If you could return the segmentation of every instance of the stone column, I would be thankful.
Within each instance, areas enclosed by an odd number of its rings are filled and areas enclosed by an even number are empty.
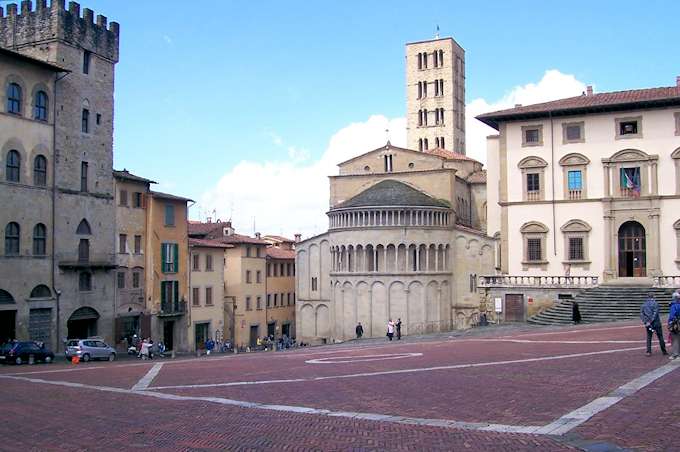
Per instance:
[[[610,180],[611,164],[605,162],[604,167],[604,197],[611,197],[611,187]]]

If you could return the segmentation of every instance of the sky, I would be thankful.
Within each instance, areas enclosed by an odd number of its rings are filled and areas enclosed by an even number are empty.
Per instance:
[[[467,155],[485,161],[485,136],[493,131],[474,119],[475,115],[492,110],[577,95],[593,84],[596,92],[674,85],[680,70],[678,54],[680,1],[584,1],[556,2],[534,1],[358,1],[262,1],[84,0],[80,4],[121,24],[120,61],[116,68],[114,166],[160,182],[154,189],[192,198],[191,219],[232,219],[238,233],[301,234],[306,237],[326,231],[329,193],[327,176],[337,174],[337,163],[385,144],[388,128],[391,143],[405,146],[405,42],[434,38],[437,25],[442,36],[452,36],[466,51]]]

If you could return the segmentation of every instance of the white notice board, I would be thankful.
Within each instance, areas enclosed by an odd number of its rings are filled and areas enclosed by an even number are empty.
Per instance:
[[[498,297],[497,297],[494,299],[495,303],[495,311],[496,313],[500,313],[503,311],[502,302],[502,298]]]

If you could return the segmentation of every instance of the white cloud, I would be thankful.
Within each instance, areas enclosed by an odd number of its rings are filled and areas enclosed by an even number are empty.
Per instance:
[[[194,216],[201,210],[204,219],[208,212],[216,211],[218,218],[226,219],[231,217],[238,232],[252,235],[254,218],[257,231],[262,233],[291,235],[298,232],[306,237],[326,231],[329,196],[328,176],[337,174],[337,164],[385,144],[389,133],[390,142],[397,146],[406,146],[406,122],[404,118],[389,119],[381,115],[375,115],[362,122],[353,123],[341,129],[331,137],[327,148],[319,160],[311,161],[307,150],[284,144],[284,140],[276,133],[269,133],[273,143],[278,146],[287,146],[289,160],[257,162],[253,161],[242,161],[226,173],[213,188],[204,193],[197,209],[193,209]],[[483,162],[486,160],[486,136],[496,132],[474,118],[481,113],[513,107],[516,103],[529,104],[582,94],[586,86],[574,77],[555,70],[548,70],[538,83],[531,83],[511,89],[502,99],[490,102],[482,98],[473,100],[466,107],[466,127],[468,155]]]
[[[490,102],[483,98],[474,99],[466,105],[466,129],[467,155],[483,162],[486,162],[486,136],[497,133],[497,132],[474,118],[480,114],[514,107],[516,104],[529,105],[579,95],[586,90],[586,85],[571,75],[562,73],[558,70],[547,70],[538,83],[530,83],[512,88],[504,97],[496,101]]]
[[[173,39],[168,35],[163,35],[163,40],[164,40],[166,44],[171,45],[173,44]]]

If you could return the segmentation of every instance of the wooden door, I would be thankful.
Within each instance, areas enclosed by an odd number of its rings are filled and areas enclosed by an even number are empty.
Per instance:
[[[525,321],[525,317],[524,300],[523,294],[506,294],[505,299],[505,321],[512,322],[521,322]]]

